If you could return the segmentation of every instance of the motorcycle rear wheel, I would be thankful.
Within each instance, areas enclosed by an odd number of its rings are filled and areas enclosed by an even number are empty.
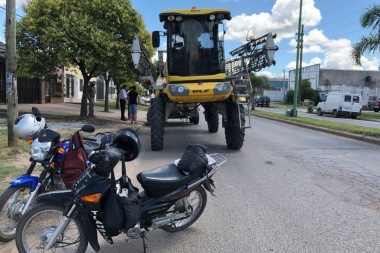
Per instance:
[[[50,204],[37,204],[26,213],[20,220],[17,227],[16,244],[18,251],[22,253],[30,252],[74,252],[78,253],[85,252],[89,243],[84,235],[84,229],[82,223],[79,219],[75,218],[72,219],[62,234],[58,236],[57,241],[49,251],[45,251],[43,247],[47,244],[46,239],[50,237],[55,230],[63,216],[64,207],[62,206]]]
[[[160,228],[167,232],[177,232],[185,229],[192,225],[201,215],[203,212],[206,206],[207,202],[207,195],[205,190],[202,186],[198,186],[187,196],[189,205],[192,210],[192,213],[187,217],[183,219],[177,220],[175,220],[172,224],[163,226]],[[176,205],[174,205],[174,210],[170,210],[172,211],[176,211]]]
[[[16,230],[17,224],[20,218],[22,209],[30,195],[31,188],[22,186],[9,186],[3,193],[0,197],[0,242],[8,242],[14,239],[16,235]]]

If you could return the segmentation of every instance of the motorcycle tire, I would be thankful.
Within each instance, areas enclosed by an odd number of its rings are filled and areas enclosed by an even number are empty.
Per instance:
[[[16,244],[19,253],[23,253],[30,252],[55,252],[58,248],[64,252],[70,252],[81,253],[86,251],[88,244],[87,238],[84,235],[84,228],[82,222],[77,218],[73,218],[68,225],[64,232],[59,235],[56,242],[49,251],[44,250],[43,248],[47,238],[49,238],[59,224],[62,218],[62,214],[65,208],[59,205],[41,203],[36,205],[27,212],[20,220],[17,227]]]
[[[169,225],[162,226],[161,229],[162,229],[167,232],[177,232],[185,229],[192,225],[201,215],[203,212],[206,206],[207,202],[207,195],[205,190],[202,186],[198,186],[187,196],[189,205],[192,210],[192,213],[187,217],[183,219],[178,220],[174,220],[174,222]],[[174,207],[174,211],[176,211],[175,209],[177,205],[175,203]]]
[[[16,230],[17,224],[20,218],[22,209],[26,201],[30,195],[31,188],[22,186],[9,186],[3,193],[0,197],[0,242],[8,242],[14,239],[16,235]]]

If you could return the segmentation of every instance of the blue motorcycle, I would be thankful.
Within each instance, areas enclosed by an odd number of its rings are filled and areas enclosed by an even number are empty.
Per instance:
[[[46,121],[41,116],[37,108],[33,107],[32,110],[33,114],[25,114],[16,119],[14,127],[15,135],[31,144],[30,155],[30,165],[25,174],[19,176],[10,182],[10,186],[6,189],[0,197],[0,241],[5,242],[13,240],[16,234],[16,227],[19,220],[26,212],[32,206],[36,203],[37,197],[40,193],[49,191],[67,189],[65,180],[75,181],[79,175],[76,174],[70,178],[66,178],[62,177],[62,173],[61,162],[69,148],[69,138],[64,140],[60,139],[60,134],[47,128]],[[99,138],[85,138],[85,152],[88,154],[100,145],[96,142]],[[95,131],[94,127],[90,125],[84,125],[79,131],[91,133]],[[38,177],[32,174],[38,164],[42,165],[42,170]],[[111,135],[107,134],[108,142],[112,139]]]

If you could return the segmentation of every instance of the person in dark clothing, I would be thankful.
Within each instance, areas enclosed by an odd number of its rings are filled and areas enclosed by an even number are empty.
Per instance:
[[[132,90],[129,92],[127,97],[128,99],[129,113],[130,111],[131,121],[133,125],[136,122],[137,118],[137,104],[140,99],[140,97],[137,91],[136,90],[136,86],[132,86]]]
[[[127,99],[127,90],[126,92],[127,85],[124,85],[120,91],[119,96],[120,104],[121,116],[121,120],[126,121],[125,114],[126,105]]]

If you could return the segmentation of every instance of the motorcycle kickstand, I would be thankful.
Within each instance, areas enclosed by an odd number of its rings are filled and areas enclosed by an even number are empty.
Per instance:
[[[144,253],[147,253],[147,251],[146,251],[148,247],[148,243],[147,245],[146,240],[148,240],[148,239],[145,235],[145,231],[143,231],[140,236],[141,237],[143,241]]]

